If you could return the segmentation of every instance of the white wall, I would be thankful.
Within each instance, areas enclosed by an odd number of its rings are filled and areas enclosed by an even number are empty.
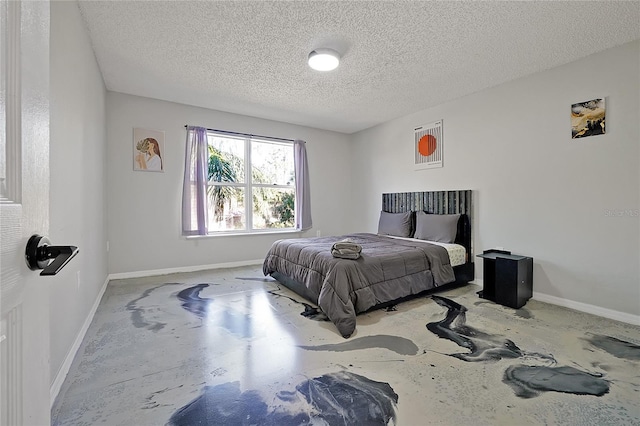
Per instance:
[[[315,236],[318,229],[323,235],[338,234],[348,231],[346,210],[349,203],[350,152],[348,135],[184,105],[111,92],[107,93],[108,184],[108,239],[110,243],[109,270],[112,274],[138,272],[247,261],[262,259],[274,240],[299,236]],[[313,229],[305,233],[231,236],[224,236],[190,239],[181,236],[181,206],[186,134],[185,124],[292,139],[298,138],[306,141],[309,160]],[[133,171],[133,127],[165,131],[164,173]]]
[[[50,287],[50,315],[51,379],[55,379],[68,354],[73,356],[75,342],[107,277],[106,228],[106,121],[105,101],[106,91],[76,2],[51,2],[51,26],[50,53],[51,57],[50,140],[50,237],[53,244],[76,245],[81,251],[57,276],[46,278],[46,285]]]
[[[474,236],[475,254],[498,246],[534,258],[534,293],[545,295],[633,315],[640,315],[639,226],[639,194],[640,40],[551,70],[520,79],[432,108],[394,120],[354,135],[353,152],[354,164],[352,194],[355,221],[350,224],[354,231],[375,231],[383,192],[465,189],[474,189]],[[416,171],[413,167],[413,127],[443,119],[445,148],[444,168]],[[571,140],[570,104],[605,96],[606,100],[606,135]],[[476,257],[476,277],[482,277],[482,266]],[[621,217],[609,217],[606,211],[621,212]]]

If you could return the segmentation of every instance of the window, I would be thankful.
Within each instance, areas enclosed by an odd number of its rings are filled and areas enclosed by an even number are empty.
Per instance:
[[[183,204],[183,235],[212,235],[224,233],[252,233],[304,229],[296,216],[301,210],[297,204],[304,203],[296,191],[296,179],[301,180],[303,175],[297,177],[295,156],[296,144],[301,144],[304,150],[304,142],[276,141],[266,137],[247,136],[196,128],[189,128],[187,139],[187,155]]]
[[[294,229],[295,189],[295,174],[293,156],[293,143],[272,142],[258,139],[229,137],[211,132],[207,132],[209,154],[207,171],[208,187],[208,229],[210,233],[217,232],[275,229]]]

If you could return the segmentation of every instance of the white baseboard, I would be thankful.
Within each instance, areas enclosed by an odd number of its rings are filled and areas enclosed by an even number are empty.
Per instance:
[[[640,325],[640,316],[613,310],[593,305],[582,303],[537,292],[533,292],[533,299],[543,302],[549,303],[583,312],[635,325]]]
[[[640,316],[626,313],[584,303],[545,294],[533,291],[533,299],[535,300],[560,306],[595,315],[623,322],[635,325],[640,325]],[[477,278],[473,281],[476,285],[483,286],[483,278]]]
[[[70,349],[53,382],[50,387],[50,408],[52,408],[55,401],[68,374],[75,356],[81,345],[87,331],[92,321],[109,282],[109,278],[107,277],[96,298],[93,305],[86,318],[84,323]]]
[[[148,277],[149,276],[165,275],[175,273],[196,272],[205,270],[226,268],[230,268],[262,264],[265,259],[258,259],[256,260],[240,261],[205,265],[201,265],[151,270],[109,274],[108,280]]]

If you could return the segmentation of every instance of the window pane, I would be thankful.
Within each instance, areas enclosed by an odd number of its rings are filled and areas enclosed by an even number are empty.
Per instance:
[[[293,152],[293,144],[287,144],[256,141],[252,141],[251,149],[252,173],[253,183],[284,185],[294,185],[295,181],[295,174]]]
[[[260,229],[283,228],[291,228],[295,227],[294,218],[295,198],[293,190],[280,188],[256,187],[253,191],[253,229]]]
[[[208,167],[208,177],[209,181],[220,182],[228,182],[245,183],[245,158],[244,151],[245,141],[242,139],[222,137],[209,133],[208,136],[209,154]]]
[[[209,231],[217,232],[224,231],[242,230],[246,229],[245,206],[245,188],[240,188],[221,185],[210,185],[208,188],[208,199],[209,203],[208,208],[209,223],[208,225]]]

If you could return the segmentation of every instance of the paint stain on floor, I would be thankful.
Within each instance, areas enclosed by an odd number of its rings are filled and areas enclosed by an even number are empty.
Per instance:
[[[241,391],[239,382],[233,382],[212,386],[206,386],[201,395],[174,413],[167,424],[175,426],[228,424],[233,425],[276,425],[289,426],[307,424],[350,425],[388,425],[391,420],[395,423],[398,396],[388,383],[374,381],[360,375],[345,371],[335,373],[330,373],[301,382],[295,387],[295,391],[284,390],[276,393],[275,402],[267,403],[261,393],[255,390]]]
[[[600,397],[609,392],[609,382],[601,378],[601,376],[590,374],[569,366],[552,367],[544,366],[538,366],[519,365],[515,366],[510,366],[505,372],[503,378],[503,382],[513,388],[517,396],[524,398],[532,398],[537,396],[544,392],[550,391],[580,395],[592,395]]]
[[[211,284],[201,283],[178,292],[177,297],[180,301],[183,308],[189,312],[204,320],[210,320],[212,325],[219,326],[225,329],[229,332],[241,338],[249,338],[253,336],[253,322],[249,315],[244,314],[224,304],[213,307],[214,299],[208,298],[203,298],[199,295],[203,289],[207,288]]]
[[[277,297],[285,298],[293,302],[304,306],[304,311],[300,313],[303,317],[316,321],[329,321],[328,317],[317,307],[315,307],[307,303],[298,300],[292,297],[284,295],[279,293],[274,290],[268,290],[267,293]],[[279,287],[278,290],[282,290]]]
[[[161,330],[166,326],[165,322],[151,320],[146,318],[146,313],[149,308],[144,306],[143,301],[151,295],[155,291],[166,286],[181,285],[177,283],[165,283],[146,290],[138,297],[127,303],[126,308],[131,314],[131,321],[134,327],[139,328],[144,328],[154,332],[157,332]]]
[[[374,335],[351,339],[343,343],[323,345],[313,346],[298,346],[303,349],[313,351],[328,351],[339,352],[377,348],[386,349],[402,355],[416,355],[418,352],[418,348],[413,341],[403,337],[388,335]]]
[[[466,324],[466,316],[467,308],[452,300],[438,296],[431,296],[434,301],[447,309],[446,317],[440,321],[426,324],[427,329],[442,338],[450,340],[469,351],[468,353],[460,353],[450,354],[450,356],[469,362],[496,361],[503,359],[512,359],[525,357],[538,357],[551,363],[556,362],[551,355],[528,353],[523,352],[512,340],[480,331]]]
[[[447,309],[446,317],[440,321],[427,324],[427,328],[439,337],[450,340],[462,347],[467,348],[471,352],[467,354],[458,353],[449,355],[465,361],[497,361],[505,358],[524,359],[530,362],[542,363],[548,365],[518,365],[508,367],[503,376],[503,382],[509,385],[519,398],[531,398],[548,391],[586,395],[601,396],[609,392],[609,381],[605,380],[600,376],[581,371],[573,367],[565,366],[555,367],[556,362],[552,355],[548,355],[523,351],[512,341],[508,339],[503,339],[480,331],[466,325],[466,316],[467,308],[450,299],[438,296],[431,296],[434,301]],[[598,339],[608,342],[605,346],[611,349],[613,347],[625,354],[627,346],[617,344],[606,339]]]
[[[206,298],[204,299],[200,297],[200,292],[205,288],[209,287],[209,284],[205,283],[201,283],[178,292],[177,297],[181,302],[181,306],[187,311],[192,313],[201,319],[207,316],[210,304],[213,300]]]
[[[589,333],[589,337],[585,339],[592,345],[601,349],[618,358],[626,359],[634,361],[640,360],[640,346],[633,343],[609,336]]]

